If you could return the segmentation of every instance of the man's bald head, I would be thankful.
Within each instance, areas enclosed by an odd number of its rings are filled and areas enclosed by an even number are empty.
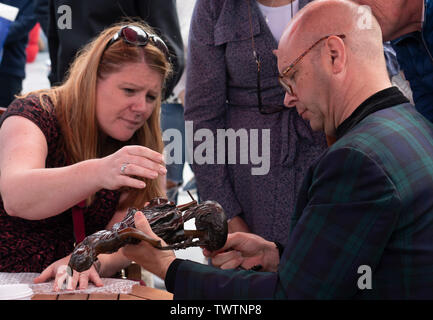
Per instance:
[[[296,106],[297,111],[304,119],[309,120],[312,130],[323,130],[329,135],[335,134],[335,130],[342,121],[363,101],[373,94],[391,85],[387,73],[382,41],[381,29],[377,21],[369,11],[349,0],[315,0],[301,10],[289,24],[283,34],[277,51],[278,67],[281,75],[280,82],[286,90],[285,105],[289,107]]]
[[[325,36],[343,34],[346,36],[345,42],[351,50],[364,59],[374,59],[383,52],[382,43],[382,36],[380,27],[377,21],[371,13],[353,2],[348,0],[317,0],[312,2],[302,9],[289,24],[282,36],[278,50],[287,51],[291,53],[295,51],[299,54],[319,39]]]

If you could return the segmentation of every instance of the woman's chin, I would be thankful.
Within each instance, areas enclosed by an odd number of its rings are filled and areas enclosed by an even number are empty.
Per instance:
[[[115,140],[122,141],[120,142],[125,142],[131,139],[134,133],[135,132],[129,132],[127,133],[120,133],[110,134],[110,137]]]

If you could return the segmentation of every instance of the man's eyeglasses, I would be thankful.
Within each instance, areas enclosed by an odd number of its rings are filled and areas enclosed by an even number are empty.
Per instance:
[[[104,50],[104,52],[115,42],[120,39],[123,39],[126,43],[137,46],[145,46],[151,41],[153,45],[163,52],[167,60],[170,62],[170,53],[168,47],[162,39],[156,35],[148,33],[142,29],[136,26],[129,25],[121,28],[113,37],[107,44]]]
[[[305,51],[292,63],[279,75],[278,79],[280,84],[291,96],[295,96],[292,86],[284,81],[284,77],[293,69],[296,64],[300,62],[305,55],[306,55],[316,46],[322,41],[332,36],[336,36],[344,40],[345,36],[344,34],[339,34],[341,35],[331,35],[325,36],[316,41],[314,44]]]

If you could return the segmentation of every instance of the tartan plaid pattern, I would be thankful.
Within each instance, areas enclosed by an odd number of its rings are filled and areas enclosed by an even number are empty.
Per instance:
[[[291,232],[282,257],[278,273],[226,270],[221,270],[188,261],[182,261],[177,268],[174,293],[176,299],[433,299],[433,125],[422,116],[409,104],[403,104],[375,112],[364,119],[326,151],[310,169],[303,184],[293,218]],[[358,267],[366,265],[372,268],[371,289],[360,290],[358,280],[365,273],[358,273]]]

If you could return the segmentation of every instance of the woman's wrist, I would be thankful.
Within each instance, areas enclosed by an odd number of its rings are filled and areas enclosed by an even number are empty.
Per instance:
[[[95,190],[99,190],[104,188],[104,185],[100,178],[101,176],[102,164],[102,160],[100,159],[90,159],[82,162],[81,161],[82,168],[90,182],[93,181],[94,185],[95,184],[94,188]]]

